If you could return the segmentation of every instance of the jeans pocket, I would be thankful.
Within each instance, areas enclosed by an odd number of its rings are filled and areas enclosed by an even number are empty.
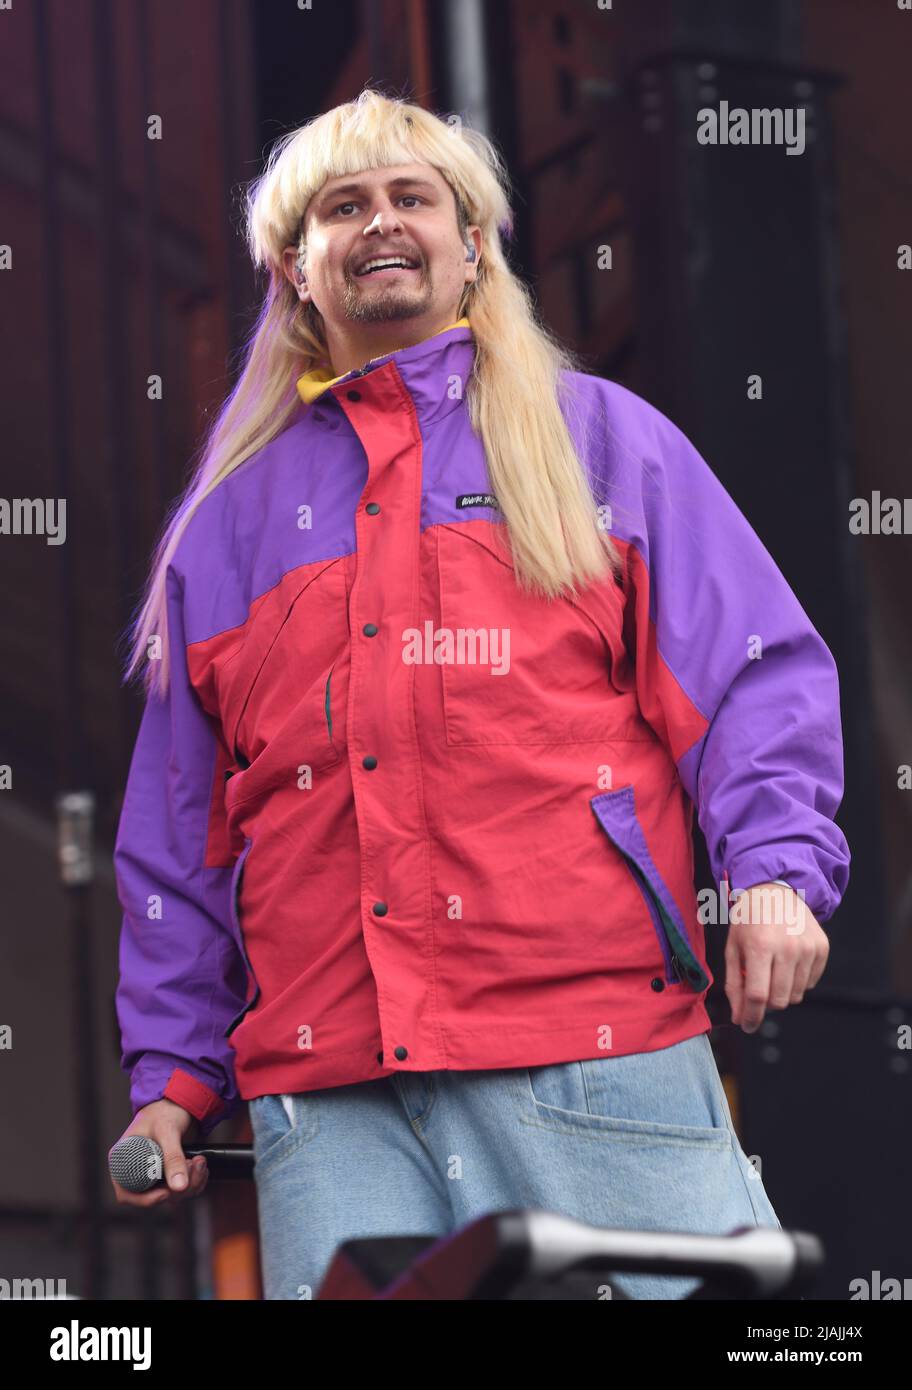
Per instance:
[[[664,1144],[701,1144],[712,1148],[729,1149],[733,1139],[727,1125],[712,1122],[722,1118],[703,1105],[699,1096],[682,1092],[673,1084],[663,1084],[660,1073],[667,1070],[669,1059],[661,1055],[673,1049],[664,1049],[657,1053],[642,1053],[527,1068],[529,1100],[536,1120],[553,1128],[609,1137],[621,1141]]]
[[[294,1154],[315,1136],[318,1126],[316,1106],[313,1095],[299,1093],[289,1096],[268,1094],[249,1101],[248,1110],[254,1141],[254,1178],[258,1180]]]

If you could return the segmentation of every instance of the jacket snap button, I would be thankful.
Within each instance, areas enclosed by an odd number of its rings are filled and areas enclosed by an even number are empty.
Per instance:
[[[378,902],[373,905],[372,911],[378,916],[385,916],[388,912],[388,905],[383,902]]]
[[[665,987],[664,981],[660,978],[657,977],[652,979],[651,984],[652,989],[657,992],[661,992]]]
[[[401,1046],[396,1047],[394,1054],[397,1060],[401,1061],[406,1059],[408,1055],[406,1047],[399,1045]]]
[[[379,504],[373,502],[368,504],[367,504],[365,509],[368,514],[375,515],[380,512],[381,509]]]
[[[363,630],[364,635],[372,637],[372,636],[376,635],[379,629],[375,623],[368,623],[364,625]]]
[[[348,399],[352,401],[357,401],[361,400],[361,393],[356,390],[350,390],[346,393]]]
[[[368,755],[363,758],[362,763],[363,767],[368,770],[372,770],[376,768],[378,760],[374,755]]]

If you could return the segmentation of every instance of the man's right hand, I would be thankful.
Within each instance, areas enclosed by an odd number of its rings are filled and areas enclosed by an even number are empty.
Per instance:
[[[204,1157],[198,1156],[188,1161],[183,1151],[182,1139],[196,1118],[175,1102],[164,1098],[139,1109],[122,1137],[137,1134],[145,1136],[156,1141],[162,1150],[165,1185],[160,1182],[144,1193],[132,1193],[111,1178],[118,1203],[142,1207],[154,1206],[166,1202],[173,1205],[189,1197],[200,1196],[208,1183],[208,1166]]]

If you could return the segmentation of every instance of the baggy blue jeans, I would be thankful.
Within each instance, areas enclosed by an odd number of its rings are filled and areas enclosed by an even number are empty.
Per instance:
[[[725,1234],[740,1226],[781,1227],[757,1172],[740,1147],[707,1033],[656,1051],[527,1068],[399,1073],[378,1080],[286,1096],[266,1095],[250,1101],[265,1299],[315,1298],[339,1243],[351,1238],[384,1235],[447,1235],[490,1211],[531,1208],[560,1213],[604,1228]],[[698,1277],[617,1274],[615,1284],[632,1298],[681,1299],[700,1284]]]

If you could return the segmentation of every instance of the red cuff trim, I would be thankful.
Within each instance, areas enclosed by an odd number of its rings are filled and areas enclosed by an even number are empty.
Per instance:
[[[180,1105],[200,1121],[207,1120],[225,1108],[221,1097],[209,1087],[181,1069],[174,1069],[162,1096],[171,1100]]]

